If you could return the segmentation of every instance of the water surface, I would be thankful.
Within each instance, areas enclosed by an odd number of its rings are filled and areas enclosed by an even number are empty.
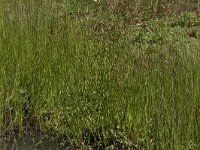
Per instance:
[[[50,135],[51,134],[46,134],[39,132],[28,130],[24,135],[24,136],[20,138],[16,136],[14,137],[6,137],[1,141],[3,141],[0,147],[1,150],[64,150],[69,149],[69,145],[68,147],[66,143],[66,139]]]

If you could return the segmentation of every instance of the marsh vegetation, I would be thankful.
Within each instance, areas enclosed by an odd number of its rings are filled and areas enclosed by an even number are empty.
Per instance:
[[[124,149],[165,150],[169,149],[186,150],[196,150],[200,148],[200,31],[200,3],[196,1],[160,0],[154,1],[142,0],[138,1],[122,0],[115,1],[109,0],[105,1],[59,0],[34,0],[30,1],[22,0],[0,0],[0,126],[1,142],[8,144],[7,140],[14,141],[21,139],[27,134],[27,130],[41,133],[45,136],[56,140],[59,145],[56,149]],[[40,149],[41,144],[35,146]]]

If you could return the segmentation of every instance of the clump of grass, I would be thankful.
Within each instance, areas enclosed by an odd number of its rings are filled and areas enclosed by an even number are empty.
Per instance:
[[[94,18],[101,21],[98,30],[91,30],[90,21],[91,14],[87,15],[89,19],[85,19],[81,14],[81,10],[74,16],[75,6],[64,1],[37,1],[27,2],[23,1],[11,2],[0,1],[3,5],[1,11],[1,35],[0,64],[1,71],[0,78],[0,105],[1,111],[0,124],[1,134],[8,134],[12,131],[23,135],[25,126],[35,126],[44,132],[51,132],[64,136],[74,146],[84,148],[88,147],[106,149],[125,149],[129,148],[142,149],[199,149],[199,134],[199,84],[199,66],[200,62],[199,51],[199,16],[194,13],[182,13],[177,21],[177,15],[160,19],[153,18],[139,22],[134,25],[123,26],[123,21],[119,23],[120,18],[114,18],[108,26],[105,18]],[[155,5],[153,2],[150,6],[158,7],[162,1],[158,1]],[[191,31],[195,32],[195,38],[187,34]],[[93,6],[105,7],[97,3],[92,3]],[[148,1],[142,2],[146,6],[150,5]]]

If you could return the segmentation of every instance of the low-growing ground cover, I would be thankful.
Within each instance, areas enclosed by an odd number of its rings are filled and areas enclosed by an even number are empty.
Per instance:
[[[199,106],[200,100],[200,52],[200,17],[198,13],[198,7],[191,2],[191,7],[184,7],[184,4],[178,3],[176,9],[171,9],[169,2],[147,4],[142,0],[140,11],[133,13],[135,4],[128,5],[124,2],[118,4],[95,2],[82,2],[76,1],[69,3],[65,1],[1,1],[1,11],[0,34],[1,38],[0,61],[0,132],[3,139],[13,139],[23,137],[25,129],[35,128],[46,135],[50,133],[59,140],[63,147],[70,148],[69,144],[78,149],[167,149],[198,149],[200,145],[199,133],[200,129],[199,121],[200,111]],[[180,11],[173,11],[179,9]]]

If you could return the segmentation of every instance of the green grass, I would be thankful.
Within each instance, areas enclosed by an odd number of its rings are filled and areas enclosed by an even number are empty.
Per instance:
[[[14,131],[20,135],[24,135],[24,126],[35,127],[43,132],[50,132],[66,138],[73,145],[87,149],[88,147],[104,149],[160,149],[199,149],[200,145],[199,133],[200,99],[200,16],[189,8],[185,9],[180,2],[176,6],[185,10],[178,15],[172,13],[162,18],[153,16],[154,12],[148,13],[148,8],[138,13],[136,18],[129,17],[127,23],[127,17],[120,7],[112,11],[106,4],[91,2],[83,5],[78,1],[69,4],[65,1],[22,1],[5,1],[1,0],[0,41],[0,116],[0,132],[2,136]],[[157,9],[158,5],[154,4],[145,4],[149,1],[142,1],[144,6]],[[130,11],[135,7],[133,2]],[[166,1],[162,6],[168,6]],[[109,8],[103,13],[105,7]]]

